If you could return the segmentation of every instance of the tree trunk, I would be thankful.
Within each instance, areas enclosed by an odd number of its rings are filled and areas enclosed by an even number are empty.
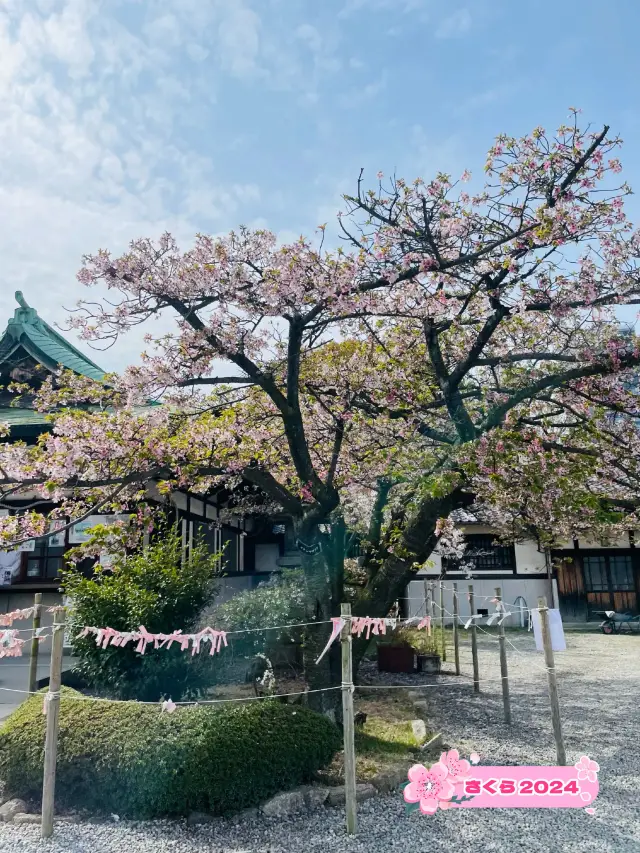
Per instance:
[[[312,708],[328,716],[337,723],[341,723],[341,700],[339,687],[341,683],[341,666],[340,643],[336,640],[320,662],[316,662],[326,645],[332,631],[331,618],[339,615],[343,594],[344,560],[344,525],[341,519],[331,524],[331,535],[324,536],[317,533],[310,535],[307,530],[306,539],[299,538],[298,544],[303,556],[303,568],[307,597],[313,618],[322,625],[308,626],[305,631],[303,656],[305,676],[310,692],[308,705]]]
[[[435,530],[438,519],[449,515],[453,510],[467,506],[473,501],[473,496],[458,488],[448,494],[437,498],[428,497],[423,500],[411,519],[407,523],[401,538],[401,557],[388,553],[382,564],[372,570],[367,584],[357,599],[353,609],[356,616],[387,616],[395,601],[405,596],[406,587],[417,571],[413,564],[424,564],[437,544]],[[353,671],[355,676],[369,643],[362,639],[353,641]]]

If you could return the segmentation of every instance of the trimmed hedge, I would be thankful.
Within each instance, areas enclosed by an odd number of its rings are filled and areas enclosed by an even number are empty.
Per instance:
[[[144,818],[185,815],[194,810],[222,814],[253,806],[278,792],[310,781],[314,772],[328,765],[341,744],[338,729],[326,718],[305,708],[270,700],[212,709],[206,706],[183,707],[170,714],[154,706],[131,703],[92,702],[77,699],[78,692],[62,688],[56,790],[56,804],[59,809],[86,809],[98,813],[115,813],[123,817]],[[41,796],[45,721],[42,711],[43,698],[40,694],[29,699],[7,719],[0,731],[0,776],[11,795],[39,801]]]

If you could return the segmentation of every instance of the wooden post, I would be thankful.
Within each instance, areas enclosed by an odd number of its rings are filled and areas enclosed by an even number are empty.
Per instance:
[[[435,601],[434,584],[431,582],[429,585],[429,591],[430,611],[431,621],[435,628],[436,617],[435,616]]]
[[[353,686],[352,663],[351,604],[341,604],[341,616],[345,623],[341,636],[342,668],[342,697],[344,753],[346,817],[347,834],[352,835],[357,831],[356,798],[356,772],[354,730]]]
[[[477,628],[475,620],[471,621],[471,639],[472,651],[473,673],[473,687],[474,693],[480,693],[479,672],[478,661],[477,638]],[[474,593],[472,583],[468,587],[470,611],[471,616],[475,615]]]
[[[551,707],[553,731],[556,744],[557,761],[559,766],[566,766],[566,756],[562,732],[555,666],[551,635],[549,626],[547,602],[546,597],[540,597],[537,602],[540,615],[542,636],[548,680],[548,688]]]
[[[52,643],[49,684],[49,689],[45,700],[46,704],[46,733],[45,744],[41,834],[43,838],[51,837],[53,830],[57,743],[59,717],[61,676],[62,666],[65,620],[65,610],[55,610]]]
[[[36,692],[37,686],[37,669],[39,645],[39,641],[37,638],[36,633],[41,624],[42,598],[41,592],[34,595],[34,615],[32,623],[32,627],[33,633],[31,641],[29,669],[28,690],[30,694]]]
[[[442,650],[441,657],[442,661],[446,663],[446,643],[445,634],[444,611],[444,584],[443,580],[439,580],[439,599],[440,617],[441,639],[441,646]]]
[[[430,616],[430,585],[429,581],[425,578],[424,583],[425,611],[425,616]]]
[[[509,688],[505,630],[504,624],[501,617],[498,624],[499,636],[500,666],[504,713],[505,722],[509,725],[511,724],[511,714]],[[498,602],[497,606],[499,610],[502,603],[501,588],[495,588],[495,596]]]
[[[457,583],[453,583],[453,636],[454,648],[455,670],[456,675],[460,676],[459,644],[459,635],[458,631],[459,613],[458,596]]]

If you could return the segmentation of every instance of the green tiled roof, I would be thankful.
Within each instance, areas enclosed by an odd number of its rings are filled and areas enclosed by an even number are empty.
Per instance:
[[[15,310],[14,317],[9,320],[5,331],[0,340],[0,362],[9,358],[20,346],[40,364],[52,371],[61,366],[72,370],[78,374],[99,381],[104,378],[104,371],[86,356],[80,352],[39,317],[35,309],[28,306],[19,290],[15,295],[20,307]]]

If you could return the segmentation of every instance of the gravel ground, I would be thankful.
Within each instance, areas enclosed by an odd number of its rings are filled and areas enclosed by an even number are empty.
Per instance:
[[[377,853],[394,850],[463,850],[469,853],[547,853],[640,853],[640,702],[640,636],[567,635],[568,651],[557,656],[560,695],[568,762],[573,763],[585,753],[600,763],[600,792],[593,817],[581,809],[451,810],[431,816],[405,815],[401,793],[375,799],[359,805],[359,833],[356,839],[345,836],[343,811],[331,808],[291,819],[255,820],[238,825],[224,819],[203,827],[189,828],[180,823],[113,823],[56,826],[54,840],[40,841],[38,827],[0,826],[0,853],[185,853],[293,853],[331,850],[337,853]],[[474,749],[486,764],[556,764],[542,654],[534,652],[532,635],[510,634],[509,660],[513,721],[509,731],[502,721],[497,641],[481,634],[480,661],[483,692],[479,698],[472,695],[470,681],[444,675],[421,683],[441,685],[423,690],[429,704],[429,726],[443,733],[445,743],[468,755]],[[462,648],[462,673],[471,672],[469,646]]]

